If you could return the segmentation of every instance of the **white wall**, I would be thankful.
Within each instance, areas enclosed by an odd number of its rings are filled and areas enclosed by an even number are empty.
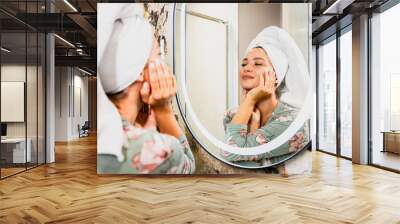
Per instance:
[[[1,81],[11,81],[26,82],[25,77],[27,72],[29,81],[29,85],[36,85],[36,80],[33,84],[29,75],[34,74],[36,75],[36,67],[30,66],[25,67],[25,65],[9,64],[11,65],[1,65]],[[25,137],[25,122],[7,122],[7,137]],[[34,101],[33,98],[36,98],[36,89],[28,88],[27,91],[27,104],[29,104]],[[27,113],[27,118],[28,122],[35,120],[36,122],[36,114],[31,113]],[[36,112],[36,104],[28,105],[32,108],[29,109],[30,112],[33,108]],[[28,129],[33,126],[32,125],[28,125]],[[7,108],[0,108],[3,110],[7,110]],[[28,134],[31,132],[28,130]],[[34,128],[36,129],[36,125]]]
[[[81,76],[82,73],[75,74],[79,70],[75,70],[74,79],[74,94],[73,98],[74,100],[74,110],[72,122],[71,127],[72,127],[71,134],[72,135],[74,139],[75,138],[79,137],[78,128],[77,130],[78,123],[81,127],[83,125],[85,121],[88,121],[88,78],[86,75],[85,77]]]
[[[69,72],[68,67],[56,67],[55,70],[55,115],[55,141],[64,141],[68,140],[68,124],[67,122],[69,114],[68,107],[68,102],[69,98],[68,94],[69,82],[70,84],[68,73]]]
[[[56,67],[56,71],[55,84],[56,88],[55,95],[55,141],[70,141],[79,137],[78,128],[78,124],[82,126],[88,119],[88,78],[81,72],[75,68],[67,67]],[[80,109],[83,111],[80,113]]]
[[[1,68],[1,81],[16,81],[25,82],[26,69],[25,65],[2,65]],[[25,123],[23,122],[10,122],[12,123],[7,123],[7,137],[25,137]],[[4,110],[8,108],[0,108]],[[27,69],[30,70],[30,68]]]
[[[245,55],[245,51],[253,38],[261,31],[268,26],[276,26],[281,27],[281,4],[277,3],[240,3],[238,9],[238,28],[239,34],[238,38],[239,42],[239,50],[238,52],[240,61]]]
[[[293,38],[299,47],[304,56],[306,61],[309,61],[310,48],[312,36],[312,32],[309,32],[311,19],[310,14],[311,3],[307,4],[303,3],[291,3],[289,4],[282,4],[282,14],[281,16],[282,26]],[[305,33],[309,33],[309,36],[304,35]]]
[[[186,15],[186,57],[187,85],[189,97],[194,110],[200,120],[210,132],[218,138],[222,140],[224,139],[223,121],[224,113],[229,107],[229,95],[235,95],[227,93],[232,90],[230,81],[237,73],[236,66],[227,66],[233,62],[231,56],[234,54],[229,54],[226,47],[228,43],[232,46],[230,50],[236,46],[236,36],[231,36],[228,42],[228,36],[231,35],[227,30],[227,26],[234,30],[237,30],[237,4],[228,4],[224,3],[218,4],[208,4],[196,3],[192,4],[187,4],[187,11],[191,11],[228,22],[223,24],[196,16],[190,15]]]

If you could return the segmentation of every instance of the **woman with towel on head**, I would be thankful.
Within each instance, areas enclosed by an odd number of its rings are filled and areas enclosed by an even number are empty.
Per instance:
[[[187,140],[174,115],[170,99],[176,94],[176,81],[170,70],[161,59],[159,46],[153,34],[153,30],[149,22],[143,17],[144,11],[142,5],[136,4],[130,4],[120,10],[114,21],[112,33],[107,43],[98,68],[100,82],[108,99],[113,103],[109,105],[115,107],[119,113],[122,124],[123,145],[114,147],[110,144],[99,145],[98,162],[98,173],[147,174],[187,174],[194,173],[195,167],[195,161]],[[102,125],[103,134],[99,134],[100,138],[107,138],[106,133],[114,132],[107,129],[107,125]],[[101,121],[105,124],[118,123],[119,121],[109,121]],[[121,130],[114,130],[115,134]]]
[[[304,58],[296,44],[287,32],[280,28],[272,26],[266,28],[258,34],[248,47],[240,69],[240,84],[243,90],[244,98],[239,107],[227,111],[223,122],[226,134],[226,140],[227,144],[244,148],[258,146],[269,142],[284,132],[295,118],[304,100],[304,94],[308,87],[309,79],[307,69]],[[309,141],[306,123],[296,134],[283,145],[267,153],[256,155],[237,155],[221,150],[221,156],[228,161],[248,166],[263,166],[281,161],[303,147]]]

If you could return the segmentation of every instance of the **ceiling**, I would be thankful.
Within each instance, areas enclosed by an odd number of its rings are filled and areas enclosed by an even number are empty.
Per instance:
[[[337,31],[342,29],[351,24],[354,17],[357,17],[364,13],[373,12],[378,8],[389,1],[387,0],[313,0],[312,21],[312,30],[313,44],[317,44],[321,42],[331,36],[335,34]]]
[[[55,39],[55,43],[56,65],[63,65],[78,66],[95,74],[96,68],[96,26],[97,28],[96,6],[99,1],[93,0],[48,0],[46,5],[46,0],[1,0],[0,5],[0,18],[2,34],[2,45],[13,50],[5,55],[2,51],[3,60],[7,60],[16,62],[22,60],[26,54],[28,59],[33,57],[38,49],[36,48],[37,44],[30,43],[32,38],[35,37],[37,32],[53,32],[57,35]],[[25,41],[25,29],[29,32],[35,32],[35,35],[28,34]],[[43,45],[39,45],[40,50]],[[52,13],[49,13],[51,8]]]

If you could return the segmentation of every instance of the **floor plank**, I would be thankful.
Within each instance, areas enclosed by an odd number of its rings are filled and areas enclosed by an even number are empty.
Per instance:
[[[278,175],[252,175],[213,177],[196,176],[192,177],[138,177],[126,175],[116,176],[97,176],[96,171],[96,138],[90,137],[68,143],[58,143],[56,147],[56,163],[42,166],[0,181],[0,223],[180,223],[400,223],[400,175],[369,166],[354,165],[349,161],[318,152],[313,153],[313,171],[311,175],[285,178]]]

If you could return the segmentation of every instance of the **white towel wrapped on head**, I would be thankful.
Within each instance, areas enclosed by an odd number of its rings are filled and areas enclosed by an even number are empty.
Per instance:
[[[103,88],[106,93],[116,93],[123,90],[138,79],[150,55],[153,37],[153,30],[149,22],[143,17],[144,11],[140,4],[127,4],[127,6],[122,8],[120,12],[115,19],[113,25],[112,33],[107,43],[98,67],[98,72],[101,78]]]
[[[276,74],[278,82],[278,87],[283,81],[285,84],[286,90],[281,96],[280,100],[298,108],[302,106],[306,97],[307,90],[310,88],[310,79],[308,71],[308,67],[301,52],[301,51],[291,36],[284,30],[275,26],[269,26],[261,31],[250,43],[246,51],[246,55],[251,49],[258,47],[262,47],[270,59]]]
[[[104,27],[104,30],[112,30],[111,34],[104,46],[97,46],[103,50],[100,61],[98,65],[98,154],[104,154],[115,155],[119,161],[123,161],[122,147],[124,143],[124,136],[122,123],[120,115],[117,109],[107,97],[105,93],[116,93],[123,90],[138,79],[150,55],[153,37],[153,31],[151,26],[148,21],[143,17],[144,11],[142,4],[124,4],[114,10],[118,10],[118,12],[110,12],[113,16],[113,22],[105,25],[110,27]],[[98,35],[108,35],[103,32]]]

